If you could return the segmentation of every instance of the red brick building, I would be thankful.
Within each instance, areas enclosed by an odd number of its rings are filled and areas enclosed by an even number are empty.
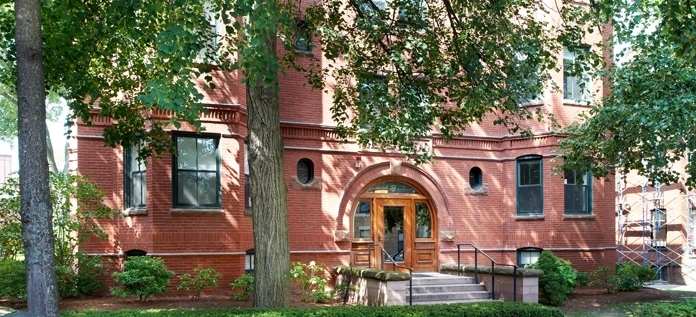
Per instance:
[[[447,142],[436,133],[428,141],[436,162],[431,164],[416,166],[397,153],[384,153],[337,140],[330,110],[331,96],[303,85],[303,74],[288,70],[281,78],[281,128],[284,141],[285,178],[288,196],[291,261],[326,263],[330,266],[342,264],[366,265],[380,261],[379,254],[368,253],[368,244],[380,243],[398,260],[418,271],[438,271],[441,264],[456,262],[458,243],[472,243],[501,263],[524,264],[534,260],[541,250],[551,250],[584,272],[616,262],[614,183],[571,173],[553,175],[556,144],[560,140],[546,123],[526,122],[537,135],[531,139],[509,134],[505,128],[493,125],[493,117],[471,126],[463,136]],[[106,204],[124,211],[124,218],[99,221],[111,235],[108,241],[89,241],[86,249],[89,253],[116,258],[135,252],[162,257],[169,268],[179,274],[192,271],[196,267],[213,267],[224,275],[220,285],[225,285],[245,272],[245,251],[254,247],[245,155],[246,117],[245,89],[235,74],[220,73],[216,78],[217,89],[208,92],[204,102],[211,111],[201,118],[206,132],[196,135],[190,127],[170,131],[179,155],[148,159],[147,166],[138,164],[131,149],[105,147],[101,136],[103,127],[112,123],[109,119],[93,116],[94,127],[78,124],[71,149],[72,167],[79,174],[89,175],[106,193]],[[522,106],[553,113],[560,124],[567,124],[589,108],[578,101],[588,97],[578,89],[582,80],[603,94],[600,81],[569,77],[558,71],[552,78],[566,91],[547,90],[540,98]],[[321,58],[317,42],[314,49],[297,55],[297,60]],[[572,53],[558,53],[559,62],[573,60]],[[472,252],[461,254],[470,264]],[[575,180],[583,178],[585,183],[577,186]]]

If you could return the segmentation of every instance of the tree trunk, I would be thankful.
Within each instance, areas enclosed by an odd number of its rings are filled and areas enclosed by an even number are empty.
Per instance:
[[[278,91],[278,82],[277,77],[271,86],[260,82],[253,87],[247,84],[248,133],[248,153],[250,172],[254,238],[255,248],[255,284],[254,307],[288,307],[290,303],[290,280],[289,276],[290,264],[287,201],[287,191],[284,179],[283,156],[283,142],[280,130]],[[272,33],[265,36],[264,42],[271,53],[276,54],[276,35]]]
[[[18,137],[19,153],[22,232],[25,256],[29,314],[35,316],[58,316],[58,292],[55,271],[53,231],[52,226],[52,209],[50,197],[48,167],[46,156],[46,118],[44,72],[42,62],[42,44],[40,10],[40,0],[16,0],[15,5],[15,32],[17,60],[18,122],[19,130]]]

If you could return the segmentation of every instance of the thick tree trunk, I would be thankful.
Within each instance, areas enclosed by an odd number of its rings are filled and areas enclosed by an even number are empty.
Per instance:
[[[260,83],[253,87],[247,85],[248,125],[248,155],[252,188],[251,192],[255,249],[255,284],[254,307],[288,307],[290,303],[290,280],[289,276],[290,264],[287,201],[287,191],[284,179],[283,156],[283,144],[280,128],[278,90],[277,79],[271,86]],[[271,53],[276,54],[276,34],[268,34],[264,41]]]
[[[36,316],[58,316],[58,296],[55,270],[51,204],[49,188],[49,177],[46,156],[46,118],[44,72],[42,62],[42,43],[40,14],[41,4],[40,0],[16,0],[15,4],[16,32],[15,37],[16,43],[18,78],[17,86],[18,94],[18,108],[20,183],[22,230],[26,266],[29,314]]]

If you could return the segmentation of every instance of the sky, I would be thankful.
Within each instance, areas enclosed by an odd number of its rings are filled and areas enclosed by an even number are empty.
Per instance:
[[[48,122],[48,127],[56,156],[56,164],[61,168],[64,161],[64,148],[66,140],[64,122],[60,119],[59,122]],[[0,141],[0,155],[11,155],[12,157],[11,164],[13,172],[17,172],[19,168],[18,153],[18,147],[16,139],[15,141],[11,143]],[[61,117],[64,118],[65,114],[67,114],[67,108]]]

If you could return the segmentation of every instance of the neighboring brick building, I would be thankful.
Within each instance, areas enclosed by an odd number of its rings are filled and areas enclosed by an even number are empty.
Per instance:
[[[438,271],[440,264],[456,262],[458,243],[473,243],[501,263],[529,263],[542,250],[552,250],[582,271],[616,263],[614,181],[590,180],[574,173],[553,175],[555,151],[559,139],[545,123],[528,122],[537,135],[531,139],[509,134],[505,128],[493,125],[493,117],[471,126],[465,135],[447,142],[436,133],[429,141],[436,161],[431,164],[416,166],[398,154],[363,149],[353,143],[342,143],[337,139],[330,111],[331,96],[303,85],[303,74],[290,70],[281,79],[281,126],[285,149],[284,155],[290,231],[291,261],[322,262],[330,266],[342,264],[366,265],[380,260],[379,254],[368,254],[368,244],[379,242],[393,255],[418,271]],[[246,115],[245,89],[233,73],[216,76],[217,89],[209,92],[204,101],[211,111],[202,117],[205,133],[193,135],[189,126],[171,132],[180,154],[176,157],[166,154],[159,158],[150,158],[146,167],[138,164],[131,149],[105,147],[101,136],[103,128],[112,121],[93,115],[94,126],[76,125],[76,139],[71,148],[72,167],[77,173],[90,176],[106,193],[106,204],[124,210],[125,218],[99,221],[111,235],[109,242],[90,240],[85,248],[89,253],[118,258],[130,252],[144,251],[149,255],[162,257],[169,268],[179,274],[192,271],[194,267],[213,267],[224,275],[220,285],[225,285],[245,272],[245,251],[254,247],[245,157]],[[524,106],[553,113],[560,124],[568,124],[589,107],[575,101],[587,97],[577,89],[582,78],[566,77],[560,71],[552,78],[560,85],[566,83],[566,92],[547,90],[541,99]],[[296,56],[301,61],[322,56],[317,48]],[[600,81],[586,82],[603,93]],[[472,252],[466,252],[461,255],[471,264]],[[575,186],[574,179],[585,178],[584,184]],[[575,57],[565,52],[564,61]]]

